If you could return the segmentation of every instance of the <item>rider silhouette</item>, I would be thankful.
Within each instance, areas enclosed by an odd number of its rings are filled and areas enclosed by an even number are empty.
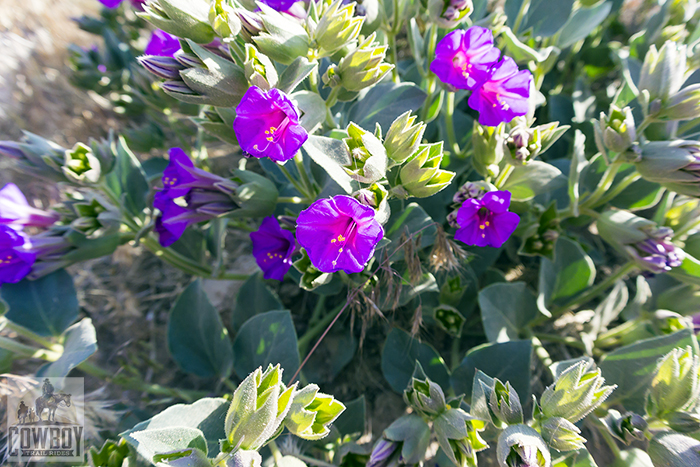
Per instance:
[[[54,391],[54,387],[53,386],[50,382],[48,378],[47,377],[44,381],[42,388],[43,396],[44,400],[48,401],[53,395]]]

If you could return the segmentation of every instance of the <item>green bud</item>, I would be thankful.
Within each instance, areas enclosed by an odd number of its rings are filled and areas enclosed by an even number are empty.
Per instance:
[[[290,409],[284,421],[285,425],[290,432],[301,438],[308,440],[318,440],[327,436],[330,432],[328,426],[345,410],[345,406],[330,395],[319,393],[319,387],[314,384],[310,384],[300,390],[295,391]]]
[[[344,6],[342,0],[336,0],[331,3],[325,2],[324,4],[325,8],[315,29],[313,35],[313,43],[316,50],[316,57],[320,58],[332,55],[336,52],[357,39],[359,35],[364,21],[364,17],[354,17],[355,3],[353,2]]]
[[[430,441],[431,435],[430,428],[426,422],[418,415],[414,413],[404,415],[392,423],[383,433],[384,438],[397,443],[401,443],[401,455],[402,463],[407,464],[417,464],[424,460]]]
[[[411,116],[411,112],[407,111],[395,119],[392,123],[386,135],[384,142],[388,157],[394,161],[400,163],[404,161],[416,152],[422,140],[426,128],[426,124],[422,122],[414,123],[417,117]]]
[[[493,414],[500,420],[506,424],[510,425],[523,424],[523,412],[520,400],[518,395],[508,381],[504,385],[499,379],[494,379],[494,385],[489,398],[489,406]]]
[[[387,222],[391,213],[388,201],[388,192],[384,186],[380,184],[374,183],[370,187],[361,189],[351,195],[362,204],[376,209],[375,218],[381,225]]]
[[[106,440],[98,452],[95,446],[91,446],[87,453],[88,465],[92,467],[121,467],[128,458],[130,454],[129,446],[124,438],[120,438],[120,441]]]
[[[121,214],[118,208],[109,202],[99,194],[94,192],[84,192],[86,193],[75,192],[68,195],[70,199],[57,206],[54,209],[61,214],[61,221],[64,225],[68,224],[72,228],[91,238],[116,233],[119,229],[121,225]]]
[[[461,22],[467,20],[474,9],[472,0],[428,0],[428,13],[431,21],[443,28],[448,29],[454,29]]]
[[[675,431],[681,433],[693,433],[700,430],[700,414],[696,413],[676,412],[666,417],[669,427]]]
[[[378,82],[393,69],[394,65],[384,62],[387,46],[382,46],[374,42],[376,33],[372,33],[357,47],[340,60],[338,66],[330,66],[322,78],[324,83],[330,87],[341,86],[348,91],[357,92]]]
[[[282,370],[279,364],[272,368],[271,364],[265,372],[259,367],[241,383],[234,392],[230,406],[226,416],[224,428],[228,442],[235,448],[246,450],[258,450],[271,438],[277,434],[292,404],[295,385],[285,389],[282,383]]]
[[[53,181],[66,181],[61,168],[64,161],[66,149],[53,142],[47,140],[37,135],[25,131],[22,138],[19,142],[9,141],[0,141],[0,155],[14,161],[15,167],[23,172],[30,174],[34,176]]]
[[[660,418],[693,405],[697,400],[700,393],[700,384],[698,380],[698,367],[700,363],[700,358],[693,355],[691,348],[689,346],[684,349],[676,348],[664,356],[659,363],[651,383],[647,398],[646,410],[649,415]]]
[[[301,24],[287,15],[282,14],[263,3],[257,4],[261,10],[259,18],[264,27],[264,31],[252,38],[259,50],[273,60],[288,65],[292,63],[297,57],[307,56],[310,40],[309,35]]]
[[[637,170],[644,179],[660,184],[669,189],[678,193],[696,197],[700,197],[700,186],[698,174],[700,174],[700,143],[688,140],[676,140],[672,141],[657,141],[644,144],[641,148],[641,156],[635,163]]]
[[[69,181],[80,184],[94,184],[98,182],[102,174],[99,160],[93,153],[91,148],[81,143],[77,143],[71,150],[66,150],[62,169],[64,174]]]
[[[629,412],[623,415],[615,409],[609,409],[607,415],[601,420],[611,434],[628,445],[634,440],[645,440],[644,433],[648,426],[643,417],[633,412]]]
[[[449,408],[436,418],[432,424],[439,443],[443,450],[454,464],[461,467],[476,466],[476,452],[488,448],[488,444],[481,438],[479,432],[484,430],[485,426],[484,422],[475,418],[460,408]]]
[[[565,451],[578,450],[584,448],[585,439],[580,435],[580,431],[578,427],[564,418],[558,417],[546,419],[541,428],[542,437],[550,447],[559,451]]]
[[[261,467],[262,463],[262,457],[257,451],[253,450],[248,450],[238,449],[227,459],[226,463],[226,467]]]
[[[460,337],[463,326],[466,320],[458,310],[450,305],[441,304],[434,309],[434,318],[438,325],[447,333],[454,337]],[[447,281],[441,289],[440,297],[442,301],[444,296],[448,294],[445,290],[450,288],[450,281]],[[464,294],[464,289],[460,286],[460,297]],[[453,279],[460,283],[459,275]]]
[[[237,35],[241,29],[241,23],[233,7],[228,2],[228,0],[214,0],[211,5],[208,18],[212,27],[219,37],[228,38]]]
[[[387,168],[387,156],[386,151],[380,140],[371,132],[366,131],[354,123],[350,123],[347,128],[348,138],[343,139],[350,153],[350,166],[345,167],[346,172],[355,180],[365,183],[373,183],[378,181],[385,177]]]
[[[448,186],[454,177],[456,173],[440,169],[443,156],[443,141],[436,143],[420,145],[416,152],[401,168],[399,174],[401,185],[410,196],[421,198],[429,197],[439,192]]]
[[[143,5],[143,11],[136,14],[158,28],[176,36],[190,39],[199,44],[207,44],[213,41],[215,36],[214,28],[209,24],[210,4],[208,0],[151,0]]]
[[[604,379],[601,375],[601,371],[588,361],[580,361],[563,371],[552,385],[548,386],[542,395],[540,402],[543,418],[562,417],[575,424],[606,400],[617,386],[604,386]]]
[[[230,217],[238,218],[251,217],[260,217],[272,215],[277,205],[278,192],[273,182],[265,177],[250,171],[242,170],[233,170],[233,181],[240,185],[232,196],[235,201],[240,207],[229,214]]]
[[[507,139],[505,133],[505,126],[502,124],[496,127],[483,126],[475,121],[472,136],[472,143],[474,150],[474,154],[472,160],[474,166],[478,173],[484,177],[494,177],[498,175],[499,171],[498,164],[503,160]]]
[[[599,121],[594,121],[595,135],[596,143],[600,151],[606,153],[605,149],[613,152],[620,153],[626,152],[636,140],[636,126],[630,107],[620,109],[612,104],[608,115],[601,113]]]
[[[700,84],[695,84],[687,87],[672,96],[662,107],[660,111],[655,117],[660,120],[685,120],[694,119],[700,116]]]
[[[443,392],[440,386],[426,377],[418,379],[414,376],[409,383],[408,387],[404,392],[404,400],[406,404],[414,408],[420,414],[432,418],[446,410],[446,400]]]
[[[497,450],[497,458],[498,462],[501,467],[551,467],[551,455],[549,450],[543,439],[535,429],[522,424],[507,427],[500,435],[498,439]]]
[[[685,79],[687,49],[685,45],[667,40],[658,52],[655,46],[651,45],[645,57],[641,71],[638,86],[639,90],[647,90],[649,94],[649,101],[652,102],[658,99],[664,102],[679,91]]]
[[[700,441],[674,432],[660,432],[653,437],[649,443],[647,451],[654,465],[660,467],[687,467],[700,465]]]
[[[274,66],[268,57],[262,54],[251,44],[245,44],[245,54],[244,69],[246,78],[250,84],[267,91],[276,85],[278,80],[278,75]]]

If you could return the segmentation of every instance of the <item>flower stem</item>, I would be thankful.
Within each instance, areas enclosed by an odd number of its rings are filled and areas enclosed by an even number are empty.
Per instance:
[[[632,184],[641,178],[641,175],[635,172],[626,177],[618,183],[615,187],[611,189],[595,203],[595,205],[590,208],[594,208],[605,204],[613,200],[627,188]]]
[[[516,34],[522,22],[525,13],[529,7],[530,3],[530,0],[523,0],[522,4],[517,16],[514,24],[512,28],[512,33]]]
[[[302,183],[305,188],[307,198],[311,199],[315,198],[314,188],[312,183],[308,175],[304,166],[303,159],[301,151],[297,151],[296,156],[295,154],[294,159],[297,169],[300,174]]]
[[[278,197],[277,203],[299,204],[304,204],[305,200],[302,198],[294,196],[290,197]]]
[[[300,350],[305,350],[309,343],[325,329],[332,322],[336,316],[338,310],[341,308],[339,307],[329,313],[319,320],[302,335],[298,340],[298,346]]]
[[[585,292],[575,297],[560,307],[557,307],[552,313],[553,317],[559,315],[568,309],[575,308],[584,304],[597,297],[606,291],[618,281],[636,269],[636,265],[632,260],[622,266],[615,272],[599,283],[589,289]]]
[[[513,164],[508,164],[504,169],[499,175],[493,184],[499,189],[503,187],[514,170],[515,168]]]
[[[595,206],[597,201],[610,189],[619,170],[622,164],[621,162],[613,162],[606,170],[593,193],[590,194],[580,205],[581,212],[586,208],[591,208]]]
[[[39,335],[25,328],[14,323],[5,317],[0,317],[0,329],[8,329],[23,337],[33,341],[38,344],[48,349],[59,353],[63,353],[63,346],[52,342],[46,338]]]
[[[294,187],[305,197],[308,197],[308,193],[306,193],[305,187],[295,179],[284,165],[278,164],[280,170]]]
[[[461,153],[456,137],[453,119],[453,116],[455,108],[455,92],[447,92],[446,100],[445,121],[449,147],[455,156],[459,156]]]
[[[396,42],[396,36],[388,32],[389,52],[390,50],[391,63],[395,65],[392,69],[392,79],[394,83],[399,83],[398,66],[398,58]],[[394,0],[395,9],[398,1]]]
[[[556,334],[538,333],[532,334],[541,341],[563,344],[573,348],[576,348],[585,351],[587,350],[585,344],[578,339],[574,337],[570,336],[561,336]],[[594,355],[598,356],[602,356],[603,352],[598,349],[593,349]]]

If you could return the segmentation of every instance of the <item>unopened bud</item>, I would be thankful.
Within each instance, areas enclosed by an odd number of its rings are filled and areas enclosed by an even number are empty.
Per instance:
[[[421,145],[418,150],[401,168],[399,173],[401,184],[410,195],[421,198],[429,197],[437,193],[447,187],[455,176],[454,172],[447,171],[440,168],[443,157],[443,142]]]
[[[532,428],[522,424],[507,427],[500,435],[498,439],[497,452],[497,458],[498,462],[501,467],[551,467],[551,454],[546,444],[538,432]]]
[[[647,399],[646,411],[649,415],[660,418],[690,406],[696,402],[700,393],[700,385],[698,379],[698,368],[700,364],[700,357],[694,356],[690,346],[684,349],[676,348],[667,354],[659,363],[651,383]]]
[[[411,112],[407,111],[395,119],[391,125],[386,135],[384,142],[388,157],[396,162],[402,162],[415,153],[422,140],[426,127],[425,123],[421,122],[415,123],[416,116],[411,116]]]
[[[651,45],[645,57],[641,71],[638,86],[639,90],[648,90],[650,102],[659,99],[663,102],[679,91],[686,77],[686,54],[687,47],[683,44],[667,40],[658,52],[655,46]],[[650,114],[657,113],[650,110]]]

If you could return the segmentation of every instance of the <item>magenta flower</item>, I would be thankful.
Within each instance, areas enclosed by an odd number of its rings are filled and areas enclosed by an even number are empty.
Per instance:
[[[36,254],[27,250],[28,243],[27,238],[21,233],[6,225],[0,225],[0,285],[7,283],[16,283],[20,281],[29,274],[36,259]]]
[[[172,57],[181,47],[178,38],[162,30],[156,30],[152,32],[151,37],[144,51],[144,55],[151,55]]]
[[[292,158],[308,138],[308,133],[299,122],[299,113],[289,98],[276,88],[266,92],[256,86],[251,86],[246,92],[236,109],[236,116],[233,126],[236,136],[242,150],[256,158],[268,157],[276,162],[283,162]]]
[[[5,224],[17,230],[21,230],[25,226],[29,226],[45,228],[55,223],[60,217],[58,213],[41,210],[30,206],[20,189],[14,183],[9,183],[0,190],[0,224]]]
[[[116,8],[117,7],[121,4],[122,0],[99,0],[100,3],[107,8],[112,9]]]
[[[161,214],[156,218],[155,229],[158,234],[161,245],[165,247],[169,246],[179,239],[186,229],[191,225],[227,214],[238,207],[231,196],[239,186],[235,182],[196,168],[191,160],[181,148],[173,148],[169,150],[170,161],[163,174],[162,178],[163,188],[156,193],[154,200],[154,207],[160,210]]]
[[[520,71],[512,58],[504,57],[499,63],[492,68],[490,77],[482,86],[474,91],[468,101],[469,106],[479,112],[479,123],[488,126],[496,126],[504,122],[510,122],[514,117],[526,115],[529,109],[529,101],[532,85],[532,74],[527,70]]]
[[[480,198],[467,199],[458,210],[456,221],[459,226],[454,238],[468,245],[473,245],[481,247],[488,246],[497,248],[502,246],[515,230],[520,220],[518,215],[508,211],[511,199],[511,193],[507,191],[493,191],[485,194]]]
[[[672,242],[673,231],[669,228],[665,227],[660,227],[654,235],[627,248],[631,255],[644,267],[653,274],[659,274],[670,271],[674,268],[680,266],[685,258],[685,252],[681,249],[675,246]]]
[[[298,217],[296,234],[298,243],[305,248],[312,264],[319,270],[326,273],[331,273],[342,270],[347,273],[357,273],[362,271],[374,252],[376,244],[383,238],[384,232],[382,226],[376,221],[374,209],[363,205],[350,196],[339,195],[331,198],[317,200],[308,208],[302,211]]]
[[[466,30],[456,30],[446,35],[437,45],[435,58],[430,65],[430,69],[443,82],[459,89],[473,90],[490,77],[489,69],[498,62],[500,51],[494,47],[492,31],[478,26],[474,26]]]
[[[295,249],[296,243],[293,234],[289,231],[282,229],[275,217],[267,217],[263,221],[258,231],[250,233],[250,237],[253,244],[253,255],[258,265],[263,271],[265,279],[273,279],[282,281],[285,275],[292,265],[291,257]]]
[[[260,0],[265,4],[269,6],[275,10],[281,12],[286,12],[295,4],[297,0]]]

